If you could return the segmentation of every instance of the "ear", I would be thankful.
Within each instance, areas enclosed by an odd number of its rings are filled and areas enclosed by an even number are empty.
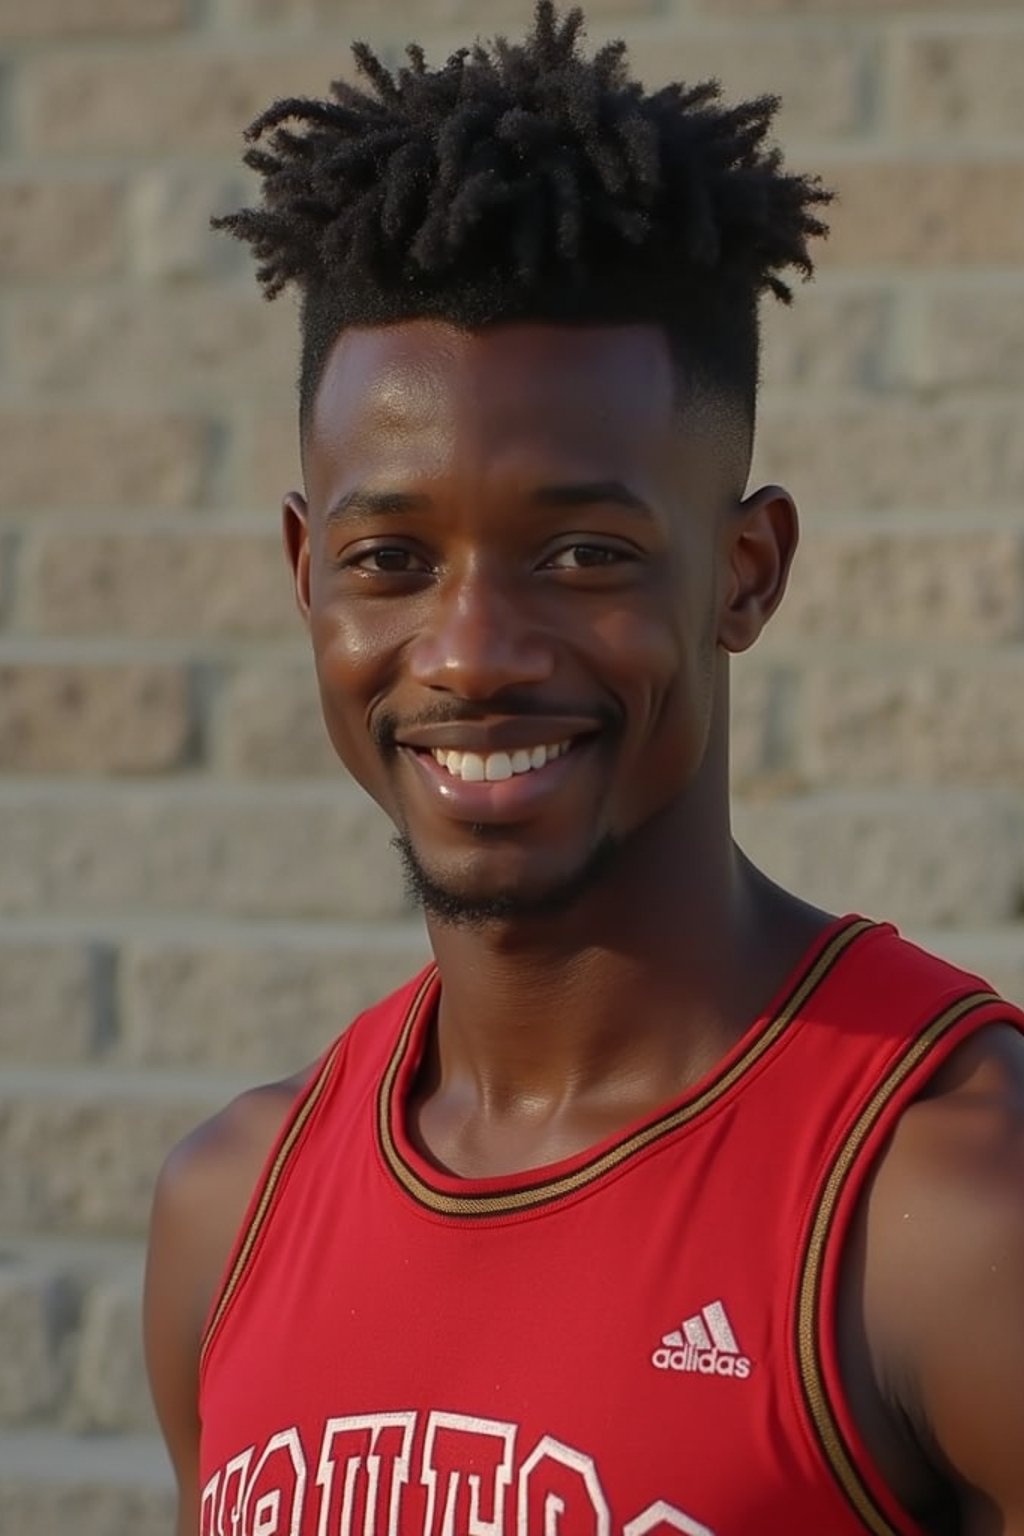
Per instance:
[[[799,537],[798,514],[791,495],[779,486],[767,486],[750,495],[726,518],[722,532],[724,542],[725,580],[719,614],[718,643],[730,653],[740,653],[752,646],[782,600]]]
[[[298,608],[304,620],[308,623],[310,603],[310,562],[308,508],[305,498],[299,492],[290,492],[285,496],[282,506],[282,532],[285,551],[293,575],[294,589]]]

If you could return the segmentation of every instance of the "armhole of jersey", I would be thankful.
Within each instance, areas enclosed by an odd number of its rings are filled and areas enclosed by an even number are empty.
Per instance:
[[[893,1063],[832,1155],[805,1236],[795,1308],[795,1353],[804,1412],[816,1444],[851,1508],[872,1536],[926,1536],[921,1527],[904,1511],[890,1491],[858,1431],[842,1389],[835,1330],[842,1253],[862,1189],[899,1116],[957,1047],[983,1027],[1007,1023],[1024,1032],[1024,1014],[986,989],[946,998],[942,1009],[913,1038]]]
[[[211,1349],[251,1267],[260,1241],[265,1231],[277,1197],[296,1150],[314,1115],[348,1035],[347,1031],[329,1049],[311,1075],[309,1082],[300,1090],[277,1135],[251,1196],[213,1301],[201,1337],[199,1371],[200,1386],[204,1377]]]

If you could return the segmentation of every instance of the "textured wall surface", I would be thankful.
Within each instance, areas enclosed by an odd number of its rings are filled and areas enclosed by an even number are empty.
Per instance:
[[[259,299],[244,253],[207,233],[207,218],[245,195],[237,163],[242,127],[273,96],[321,89],[348,66],[346,41],[358,33],[385,44],[415,34],[438,49],[528,16],[521,0],[0,0],[0,1522],[25,1536],[156,1536],[170,1531],[170,1496],[141,1373],[137,1318],[139,1261],[153,1174],[170,1142],[243,1083],[302,1063],[360,1006],[410,969],[423,951],[378,819],[343,781],[323,740],[303,633],[292,611],[277,535],[277,498],[296,479],[293,423],[294,309]],[[818,281],[789,312],[771,312],[758,472],[789,484],[803,509],[805,538],[787,605],[769,638],[736,668],[736,779],[740,836],[772,873],[828,904],[889,916],[1024,998],[1024,0],[593,0],[591,38],[624,32],[647,81],[718,74],[732,94],[777,90],[786,98],[779,131],[793,167],[821,171],[842,193]]]

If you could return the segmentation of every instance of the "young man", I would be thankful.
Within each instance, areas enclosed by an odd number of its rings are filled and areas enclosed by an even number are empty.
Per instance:
[[[687,1533],[691,1536],[1024,1536],[1024,1021],[981,983],[908,945],[887,926],[813,910],[751,867],[730,837],[727,785],[728,656],[751,646],[782,598],[798,532],[792,500],[777,486],[745,495],[754,416],[758,297],[807,259],[824,193],[764,147],[773,101],[722,109],[712,87],[646,94],[627,78],[621,47],[580,55],[580,17],[541,4],[527,43],[462,53],[432,72],[417,49],[395,77],[360,49],[367,91],[336,85],[331,101],[278,103],[252,127],[264,205],[221,221],[254,247],[268,296],[293,282],[303,296],[301,406],[305,493],[285,497],[284,538],[316,658],[326,724],[340,759],[393,818],[410,882],[425,908],[436,965],[360,1019],[310,1071],[245,1095],[172,1154],[157,1192],[146,1294],[152,1387],[181,1484],[181,1536],[441,1536]]]

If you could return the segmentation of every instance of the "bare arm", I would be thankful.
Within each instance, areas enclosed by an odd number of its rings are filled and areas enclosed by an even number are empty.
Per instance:
[[[930,1094],[907,1112],[883,1164],[871,1200],[865,1297],[869,1327],[909,1390],[904,1408],[940,1473],[958,1493],[962,1536],[1024,1536],[1024,1040],[1008,1028],[992,1028],[961,1048],[943,1071]]]
[[[154,1403],[175,1472],[179,1495],[177,1536],[195,1536],[199,1528],[199,1426],[198,1397],[199,1356],[203,1329],[249,1200],[281,1124],[304,1079],[300,1078],[248,1092],[178,1144],[163,1166],[155,1192],[147,1258],[143,1321],[146,1361]]]

